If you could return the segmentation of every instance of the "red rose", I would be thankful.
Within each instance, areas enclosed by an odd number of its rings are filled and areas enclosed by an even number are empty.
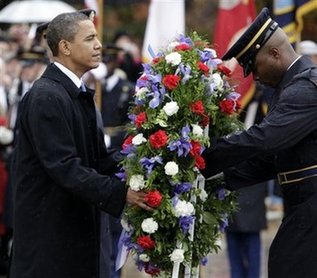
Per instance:
[[[153,64],[157,64],[161,59],[161,57],[156,57],[154,58],[153,58],[152,62]]]
[[[165,131],[161,130],[159,130],[153,134],[149,136],[149,141],[151,146],[156,149],[160,148],[166,145],[168,138],[168,137]]]
[[[205,161],[203,157],[199,155],[198,155],[196,156],[195,157],[195,166],[199,169],[205,169],[206,165]]]
[[[7,118],[5,117],[0,117],[0,126],[6,126],[7,122]]]
[[[221,72],[225,75],[229,77],[231,76],[231,70],[222,64],[219,64],[217,67],[220,72]]]
[[[174,89],[178,86],[180,79],[180,77],[176,75],[171,74],[164,76],[162,83],[163,81],[164,86],[168,88],[169,90],[173,90]]]
[[[146,236],[142,236],[138,237],[137,242],[141,247],[145,250],[153,249],[155,246],[155,241],[151,239],[151,237],[147,235]]]
[[[122,149],[124,150],[125,149],[132,144],[132,140],[134,136],[131,135],[127,137],[124,141],[122,145]]]
[[[205,75],[209,73],[209,69],[207,65],[200,61],[196,64],[198,65],[198,69],[202,71]]]
[[[202,120],[200,121],[200,125],[203,125],[201,126],[205,127],[209,124],[210,120],[209,116],[204,114],[203,116],[202,114]]]
[[[140,112],[142,113],[138,114],[135,120],[135,125],[139,128],[141,127],[144,122],[146,122],[147,119],[146,114],[145,112]]]
[[[187,44],[183,43],[181,44],[176,46],[175,49],[177,51],[184,51],[189,50],[192,48]]]
[[[197,141],[191,141],[191,147],[192,147],[190,151],[190,154],[194,156],[196,156],[201,154],[201,144]]]
[[[219,106],[222,112],[223,112],[230,115],[231,114],[234,112],[235,102],[231,99],[226,99],[222,100],[219,104]]]
[[[144,198],[145,202],[151,207],[159,207],[162,201],[162,197],[161,193],[157,190],[152,191],[148,192]]]
[[[190,105],[190,110],[194,113],[195,113],[199,115],[203,115],[205,111],[203,104],[201,100],[199,100],[191,104]]]

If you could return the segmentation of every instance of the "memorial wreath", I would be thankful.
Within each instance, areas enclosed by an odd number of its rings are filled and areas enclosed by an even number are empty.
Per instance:
[[[206,148],[210,146],[210,137],[227,135],[239,129],[241,125],[238,119],[239,101],[240,96],[228,82],[227,79],[230,73],[209,43],[194,32],[190,36],[180,35],[161,51],[148,63],[143,65],[144,70],[136,85],[136,91],[129,115],[131,122],[127,137],[122,146],[122,152],[126,155],[118,175],[134,191],[146,190],[146,203],[155,209],[153,213],[129,205],[125,210],[122,218],[123,234],[121,241],[127,250],[132,253],[138,268],[153,276],[172,277],[171,272],[175,264],[197,266],[206,263],[207,254],[219,251],[219,237],[227,224],[228,216],[236,209],[235,196],[224,189],[221,177],[204,182],[202,187],[197,185],[199,180],[203,179],[199,172],[205,168],[205,162],[202,154]]]

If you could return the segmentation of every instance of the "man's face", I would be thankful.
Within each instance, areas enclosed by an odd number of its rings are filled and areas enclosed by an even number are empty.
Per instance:
[[[91,69],[98,67],[101,60],[101,44],[98,39],[97,34],[93,22],[89,20],[79,21],[79,30],[72,42],[68,42],[70,51],[69,60],[69,66],[71,70],[79,76],[82,76],[86,72]]]
[[[276,87],[280,81],[281,75],[282,74],[280,69],[279,68],[279,60],[275,59],[269,49],[264,48],[260,50],[257,54],[255,58],[254,67],[252,72],[254,81],[259,81],[259,82],[264,85],[272,87]]]

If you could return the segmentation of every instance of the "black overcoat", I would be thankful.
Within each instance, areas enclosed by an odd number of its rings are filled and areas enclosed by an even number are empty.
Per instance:
[[[317,164],[317,70],[311,61],[306,57],[301,57],[286,73],[278,87],[274,93],[273,100],[267,115],[260,124],[238,134],[225,138],[213,139],[212,147],[204,153],[207,166],[204,175],[209,176],[224,170],[228,186],[232,189],[237,189],[249,185],[276,178],[276,173],[300,169]],[[281,189],[283,194],[285,207],[285,216],[277,234],[270,248],[269,261],[269,278],[280,278],[317,277],[317,176],[312,178],[282,186]],[[227,169],[235,165],[235,168]]]
[[[12,174],[14,178],[14,234],[12,264],[10,278],[94,278],[99,276],[99,232],[100,218],[98,208],[114,216],[119,216],[125,204],[126,190],[124,183],[108,175],[113,171],[114,161],[106,151],[102,132],[97,126],[95,105],[92,92],[81,92],[65,74],[52,64],[48,66],[43,75],[21,101],[18,123],[18,140],[13,156]]]

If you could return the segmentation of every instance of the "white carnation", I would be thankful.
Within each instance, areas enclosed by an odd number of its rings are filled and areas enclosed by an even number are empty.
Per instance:
[[[141,225],[142,230],[146,233],[151,234],[156,232],[158,228],[158,224],[152,217],[150,218],[144,219]]]
[[[207,200],[208,196],[207,192],[203,189],[201,189],[200,193],[199,198],[204,202]]]
[[[179,171],[179,169],[178,164],[172,161],[168,162],[167,162],[164,168],[165,170],[165,174],[171,176],[172,176],[176,175]]]
[[[141,133],[137,134],[137,135],[133,137],[132,142],[133,145],[140,145],[145,142],[147,141],[145,137],[143,137],[143,133]]]
[[[223,87],[223,80],[220,75],[219,73],[215,73],[212,75],[213,79],[213,80],[216,85],[216,87],[220,88]]]
[[[192,131],[195,136],[202,136],[203,134],[203,130],[199,125],[193,124],[192,125],[192,129],[193,129]]]
[[[145,186],[144,176],[142,175],[135,175],[131,176],[131,177],[129,181],[129,185],[132,190],[137,191],[138,191],[144,188]]]
[[[144,262],[149,262],[150,261],[150,257],[146,254],[140,254],[139,256],[139,260],[143,261]]]
[[[175,249],[169,256],[172,262],[177,263],[182,263],[184,259],[184,250],[182,249]]]
[[[181,62],[181,55],[177,52],[173,52],[165,56],[165,59],[167,63],[172,65],[175,66],[179,65]]]
[[[150,92],[148,91],[150,90],[146,87],[141,87],[143,88],[137,89],[135,94],[136,98],[140,100],[140,99],[144,99],[146,97],[146,93]]]
[[[191,203],[186,201],[178,200],[174,208],[174,215],[177,217],[189,216],[194,214],[194,207]]]
[[[11,143],[13,140],[14,135],[12,130],[7,128],[3,126],[0,126],[0,143],[4,145]]]
[[[179,107],[177,103],[178,102],[172,101],[167,103],[166,103],[163,108],[164,112],[169,116],[171,116],[177,113],[179,109]]]

